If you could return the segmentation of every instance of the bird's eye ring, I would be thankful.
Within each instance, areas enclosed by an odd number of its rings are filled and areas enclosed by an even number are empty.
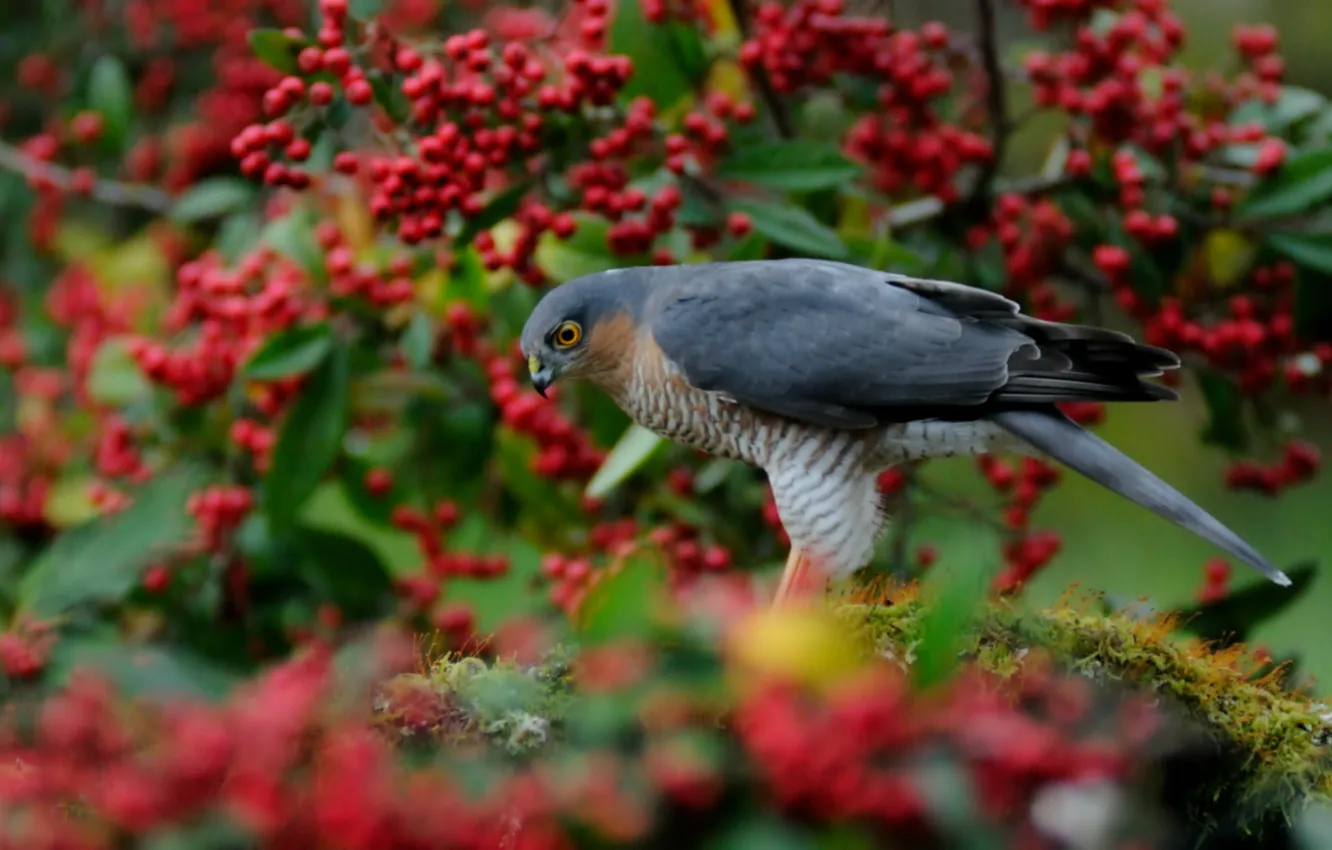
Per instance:
[[[582,329],[578,323],[571,321],[565,321],[558,326],[553,335],[554,341],[558,347],[567,348],[574,346],[579,342],[582,336]]]

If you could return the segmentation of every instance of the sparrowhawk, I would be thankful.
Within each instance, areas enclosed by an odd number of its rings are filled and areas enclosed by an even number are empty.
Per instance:
[[[756,465],[766,473],[791,549],[777,594],[779,601],[816,570],[828,579],[846,577],[868,564],[884,518],[876,478],[887,467],[925,458],[1004,451],[1047,456],[1211,542],[1283,586],[1290,581],[1247,542],[1162,480],[1063,414],[1056,403],[1174,400],[1172,389],[1142,380],[1180,366],[1177,355],[1109,329],[1047,321],[1025,315],[1012,299],[978,288],[809,258],[626,268],[583,276],[552,289],[537,303],[520,336],[534,386],[542,394],[556,378],[586,380],[602,388],[641,426],[699,451]]]

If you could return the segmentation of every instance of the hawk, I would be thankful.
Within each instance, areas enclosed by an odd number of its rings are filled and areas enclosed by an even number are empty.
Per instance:
[[[885,519],[876,481],[881,470],[907,461],[1002,451],[1048,456],[1201,537],[1283,586],[1291,581],[1247,542],[1161,479],[1060,412],[1060,402],[1151,402],[1178,398],[1170,388],[1143,380],[1180,366],[1177,355],[1109,329],[1034,319],[1003,295],[958,283],[910,277],[832,261],[786,259],[625,268],[587,275],[558,286],[543,296],[525,323],[520,342],[535,390],[543,394],[556,379],[585,380],[603,389],[635,422],[664,437],[706,453],[745,462],[765,471],[791,548],[776,595],[779,602],[815,576],[842,579],[868,564]]]

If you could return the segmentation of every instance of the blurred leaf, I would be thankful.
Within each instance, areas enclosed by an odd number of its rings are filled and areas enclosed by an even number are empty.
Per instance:
[[[121,693],[130,698],[187,698],[219,701],[226,697],[239,680],[237,676],[186,650],[176,647],[132,644],[113,637],[70,636],[57,643],[51,657],[48,681],[57,686],[63,685],[77,669],[91,669],[107,679]]]
[[[1305,268],[1297,275],[1294,312],[1297,333],[1306,338],[1325,340],[1332,339],[1332,274],[1325,274]]]
[[[415,311],[399,341],[399,347],[405,360],[412,369],[419,370],[425,368],[431,361],[435,343],[434,325],[429,315],[421,311]]]
[[[250,46],[256,57],[273,68],[285,74],[298,74],[297,56],[302,49],[309,44],[306,40],[293,37],[278,29],[256,29],[250,31],[248,38]]]
[[[128,350],[126,337],[112,336],[103,341],[93,358],[87,380],[88,393],[93,400],[106,405],[125,405],[151,397],[152,386]]]
[[[348,14],[356,20],[367,21],[379,15],[384,6],[384,0],[348,0]]]
[[[642,466],[665,442],[659,435],[636,424],[631,424],[617,442],[586,487],[586,496],[601,499]]]
[[[119,147],[124,140],[132,114],[133,88],[127,72],[121,61],[116,56],[106,55],[97,60],[90,71],[88,99],[90,107],[102,114],[104,122],[103,139],[112,146]]]
[[[583,640],[593,644],[647,636],[655,626],[656,613],[666,581],[666,571],[656,556],[646,555],[626,558],[615,571],[608,570],[590,587],[577,615],[580,635]]]
[[[675,20],[669,20],[659,26],[665,29],[676,65],[684,76],[691,82],[691,89],[705,82],[712,65],[707,47],[696,25]]]
[[[773,142],[740,149],[720,162],[715,173],[716,177],[727,180],[745,181],[781,190],[804,191],[839,187],[854,180],[861,171],[860,166],[845,157],[836,144],[794,139]]]
[[[357,620],[385,613],[392,604],[392,582],[388,571],[375,551],[362,542],[345,534],[303,526],[294,533],[294,543],[299,553],[301,573],[322,596],[336,604],[346,617]]]
[[[218,217],[241,210],[255,201],[256,191],[254,185],[244,179],[229,177],[215,177],[200,182],[192,186],[174,203],[168,216],[178,222],[194,222]]]
[[[194,532],[194,522],[185,509],[187,500],[204,482],[203,470],[183,463],[163,471],[133,493],[131,506],[118,513],[76,526],[61,533],[28,570],[19,588],[19,606],[38,617],[49,617],[85,603],[111,603],[119,600],[137,586],[142,571],[153,559],[188,541]]]
[[[1107,220],[1106,235],[1107,241],[1128,251],[1130,255],[1130,272],[1129,277],[1136,292],[1153,303],[1159,300],[1167,292],[1167,280],[1161,269],[1143,249],[1142,245],[1134,238],[1130,237],[1124,229],[1119,217],[1112,216]]]
[[[395,123],[400,124],[407,120],[410,115],[411,105],[399,86],[394,83],[392,76],[376,70],[367,76],[374,96],[375,101],[389,118]],[[378,5],[379,0],[368,0]]]
[[[998,549],[995,533],[987,529],[976,529],[968,538],[967,551],[934,567],[928,575],[922,593],[926,606],[921,618],[920,639],[915,649],[916,660],[911,667],[913,679],[919,686],[930,687],[946,681],[959,663],[959,651],[988,592],[992,558],[989,554]]]
[[[1332,145],[1293,154],[1274,175],[1255,186],[1237,208],[1237,217],[1243,221],[1290,216],[1303,212],[1332,197]]]
[[[349,417],[349,352],[344,345],[338,343],[310,376],[281,426],[272,457],[271,466],[263,481],[263,509],[276,530],[289,525],[318,486],[326,471],[331,467],[341,448]]]
[[[767,255],[768,245],[768,240],[760,234],[751,232],[733,246],[727,254],[726,261],[742,261],[763,259]]]
[[[1220,228],[1210,231],[1206,236],[1203,247],[1204,255],[1208,276],[1218,287],[1226,288],[1232,287],[1241,282],[1247,274],[1257,251],[1256,246],[1241,232],[1228,228]]]
[[[1227,120],[1233,126],[1257,121],[1271,132],[1278,133],[1305,119],[1315,116],[1327,106],[1327,100],[1323,95],[1310,89],[1294,86],[1284,85],[1279,87],[1279,93],[1276,101],[1270,104],[1258,97],[1251,98],[1234,110]]]
[[[1266,235],[1266,242],[1268,246],[1300,265],[1328,274],[1332,274],[1332,234],[1308,234],[1273,232]]]
[[[755,230],[775,241],[799,252],[832,259],[845,259],[849,254],[845,245],[834,231],[819,221],[803,208],[782,202],[741,199],[730,201],[728,205],[732,210],[748,214]]]
[[[223,219],[218,229],[213,245],[226,261],[233,263],[239,260],[242,255],[250,251],[260,239],[263,231],[261,217],[253,211],[230,215]]]
[[[661,111],[667,111],[692,92],[692,83],[679,62],[680,55],[693,51],[681,42],[689,36],[684,30],[673,30],[653,24],[646,19],[641,2],[615,3],[607,38],[606,53],[627,55],[633,62],[633,72],[621,92],[621,97],[627,101],[639,96],[648,96]],[[699,38],[696,30],[689,28],[695,39]]]
[[[45,501],[44,516],[47,522],[58,528],[63,528],[91,520],[100,515],[100,511],[90,494],[90,486],[95,479],[91,475],[66,473],[52,482]]]
[[[394,476],[392,489],[387,493],[380,495],[373,494],[365,487],[365,479],[368,472],[377,465],[369,462],[365,459],[348,455],[341,458],[338,465],[339,483],[348,501],[363,519],[382,525],[389,524],[394,506],[404,501],[406,497],[404,485],[398,476]]]
[[[766,815],[749,817],[728,825],[706,845],[706,850],[816,850],[822,845],[806,832],[773,816]]]
[[[261,238],[266,244],[301,267],[315,280],[322,280],[324,276],[324,253],[315,240],[313,226],[308,216],[300,210],[293,210],[282,217],[269,222],[262,231]]]
[[[461,300],[478,310],[484,310],[488,307],[489,293],[486,286],[486,271],[478,253],[473,246],[455,248],[453,266],[448,275],[442,288],[442,293],[447,301]]]
[[[490,199],[477,215],[465,220],[463,225],[453,242],[455,251],[469,245],[477,234],[493,227],[516,214],[524,197],[532,188],[531,181],[522,181],[505,189]]]
[[[1208,412],[1208,421],[1201,434],[1204,442],[1242,452],[1248,446],[1248,433],[1244,418],[1243,397],[1237,385],[1230,379],[1216,372],[1200,370],[1197,377]]]
[[[571,495],[561,490],[557,483],[536,473],[532,467],[536,454],[536,446],[529,437],[507,428],[498,428],[496,432],[496,449],[493,459],[497,465],[500,479],[519,506],[522,519],[526,524],[522,530],[531,534],[559,534],[578,526],[582,519],[579,506]]]
[[[576,214],[578,228],[569,239],[562,240],[547,231],[539,241],[536,253],[536,263],[553,280],[561,283],[583,276],[613,269],[627,263],[627,258],[618,259],[610,253],[607,241],[608,222],[599,216]]]
[[[248,379],[262,381],[283,379],[307,373],[319,366],[333,349],[335,339],[330,326],[325,321],[311,325],[297,326],[271,336],[241,369],[242,376]]]
[[[944,837],[948,847],[960,850],[1002,850],[1005,843],[995,832],[988,828],[978,805],[976,789],[963,763],[934,754],[913,766],[911,773],[914,786],[927,803],[931,822],[936,825]]]
[[[1182,630],[1210,640],[1246,642],[1253,629],[1276,616],[1306,593],[1311,586],[1316,570],[1315,562],[1305,562],[1285,571],[1292,581],[1291,587],[1282,587],[1265,580],[1258,581],[1213,603],[1195,605],[1179,610]]]

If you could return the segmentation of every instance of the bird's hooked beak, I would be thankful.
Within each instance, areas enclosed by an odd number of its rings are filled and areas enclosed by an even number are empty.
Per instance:
[[[529,355],[528,360],[529,372],[532,386],[544,399],[547,395],[546,391],[553,382],[555,377],[553,370],[544,364],[537,355]]]

